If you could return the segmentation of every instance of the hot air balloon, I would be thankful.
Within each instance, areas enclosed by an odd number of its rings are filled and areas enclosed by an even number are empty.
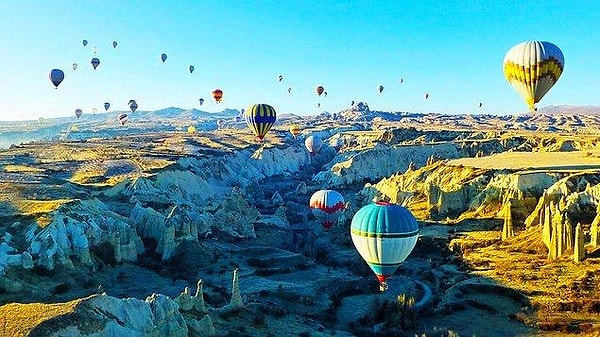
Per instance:
[[[76,109],[75,111],[75,115],[78,119],[79,118],[82,116],[82,109]]]
[[[310,199],[309,205],[312,212],[315,217],[320,220],[321,224],[326,231],[330,230],[333,225],[338,221],[339,216],[345,208],[344,198],[341,194],[333,190],[319,190],[312,195]]]
[[[327,96],[327,91],[323,91],[325,92],[323,93],[326,98]]]
[[[78,64],[77,63],[73,63],[72,66],[72,67],[74,71],[78,68]]]
[[[113,48],[116,48],[118,44],[116,41],[113,41],[112,44]]]
[[[301,134],[302,130],[300,126],[296,124],[292,124],[290,127],[290,132],[294,137],[294,138],[300,134]]]
[[[219,129],[223,128],[223,127],[225,123],[226,122],[222,119],[218,119],[216,122],[216,124]]]
[[[379,85],[378,88],[378,92],[381,94],[383,92],[384,88],[382,85]]]
[[[204,100],[205,99],[201,98],[199,100],[199,105],[202,106],[204,102]]]
[[[283,75],[278,75],[278,80],[279,82],[283,81],[284,78]]]
[[[321,104],[322,103],[317,103],[317,108],[320,108]]]
[[[137,110],[138,106],[138,105],[135,100],[130,100],[128,104],[129,107],[132,112],[135,112]]]
[[[355,102],[353,99],[351,102],[351,106],[354,106]]]
[[[128,115],[124,113],[122,113],[117,116],[117,119],[122,126],[126,123],[128,119]]]
[[[400,80],[401,85],[404,81],[403,79],[400,79]]]
[[[482,108],[482,104],[483,105],[481,101],[479,104],[479,108]]]
[[[62,70],[58,69],[52,69],[49,74],[49,78],[57,90],[58,85],[64,80],[64,73]]]
[[[427,93],[424,94],[424,99],[427,100],[429,96],[429,94]]]
[[[197,130],[195,126],[194,125],[190,125],[187,129],[187,132],[190,133],[196,133]]]
[[[216,103],[220,103],[222,99],[223,95],[223,91],[222,90],[217,88],[218,89],[214,89],[211,93],[212,97],[215,99]]]
[[[402,206],[380,201],[362,207],[354,216],[351,223],[351,238],[356,248],[359,253],[376,275],[379,282],[381,291],[387,290],[387,278],[393,274],[401,263],[406,259],[416,245],[419,229],[416,219],[408,209]]]
[[[194,73],[193,72],[195,68],[193,65],[190,65],[189,68],[190,73]]]
[[[289,86],[287,90],[289,95],[290,93],[291,95],[292,90],[291,86],[290,88]]]
[[[316,94],[319,96],[321,96],[323,94],[324,90],[325,90],[323,86],[317,86],[315,89]]]
[[[92,111],[94,116],[97,112],[97,108],[93,108]]]
[[[310,135],[312,136],[308,136],[305,140],[305,146],[309,152],[311,156],[315,156],[320,150],[323,144],[323,143],[320,137],[316,135]]]
[[[84,39],[82,42],[82,43],[84,47],[87,46],[88,42],[88,41]]]
[[[266,133],[269,131],[276,120],[276,113],[275,109],[271,106],[266,104],[255,104],[248,107],[244,115],[246,122],[248,126],[259,140],[262,141]]]
[[[161,59],[163,63],[166,61],[167,57],[167,55],[163,53],[161,55]]]
[[[560,77],[564,68],[564,58],[560,49],[555,45],[549,42],[541,41],[527,41],[516,45],[509,50],[505,56],[503,65],[505,78],[524,99],[531,112],[536,111],[535,103],[538,103],[557,81]]]
[[[100,63],[100,60],[98,58],[94,57],[94,59],[93,57],[90,63],[92,64],[94,70],[96,70],[96,69]]]
[[[107,112],[110,107],[110,103],[109,102],[105,102],[104,104],[105,112],[106,110]]]

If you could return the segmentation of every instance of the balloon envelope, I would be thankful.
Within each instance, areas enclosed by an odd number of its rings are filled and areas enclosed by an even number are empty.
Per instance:
[[[75,115],[78,119],[79,118],[82,116],[82,109],[76,109],[75,111]]]
[[[135,100],[130,100],[128,104],[129,107],[132,112],[135,112],[137,110],[138,106],[138,105]]]
[[[316,155],[322,147],[323,143],[320,137],[315,135],[310,135],[312,136],[307,137],[305,141],[305,146],[311,155],[312,156]]]
[[[117,118],[118,122],[122,125],[123,125],[127,122],[128,118],[128,115],[124,113],[122,113],[117,116]]]
[[[194,73],[193,72],[195,68],[193,65],[190,65],[189,68],[190,73]]]
[[[378,88],[378,92],[381,93],[383,92],[384,88],[382,85],[379,85]]]
[[[276,120],[276,113],[275,109],[271,106],[267,104],[254,104],[247,108],[244,115],[247,125],[259,140],[262,140],[266,134],[272,127]]]
[[[78,68],[78,64],[77,63],[73,63],[72,66],[72,67],[74,71]]]
[[[55,87],[56,89],[60,83],[64,80],[64,73],[62,70],[58,69],[52,69],[49,74],[49,78]]]
[[[112,44],[113,48],[116,48],[118,44],[116,41],[113,41]]]
[[[295,137],[299,135],[302,131],[301,127],[299,125],[295,124],[294,124],[290,126],[290,133]]]
[[[309,202],[310,209],[315,217],[320,220],[321,224],[325,230],[330,230],[333,225],[338,221],[339,216],[345,208],[344,198],[339,192],[332,190],[319,190],[312,195]]]
[[[324,90],[325,90],[323,86],[317,86],[315,89],[316,94],[319,96],[321,96],[323,94]]]
[[[167,55],[163,53],[162,55],[161,53],[161,59],[163,63],[166,61],[167,57]]]
[[[110,107],[110,103],[109,102],[105,102],[104,104],[105,112],[106,110],[107,112]]]
[[[386,279],[394,273],[398,267],[408,256],[416,245],[419,229],[416,219],[408,209],[402,206],[384,202],[376,202],[362,207],[354,216],[351,223],[351,238],[356,249],[376,275],[381,285],[379,290],[387,289]]]
[[[560,77],[564,68],[564,57],[562,51],[555,45],[549,42],[543,41],[527,41],[516,45],[509,50],[505,56],[503,66],[505,78],[523,98],[531,111],[536,111],[535,104],[538,103],[557,81]]]
[[[212,97],[214,98],[217,103],[221,102],[223,96],[223,92],[222,90],[217,88],[218,89],[214,89],[211,93]]]
[[[96,69],[100,63],[100,60],[99,59],[94,57],[94,59],[93,57],[90,63],[92,64],[94,70],[96,70]]]
[[[84,39],[82,42],[82,43],[84,47],[87,46],[88,42],[88,41]]]
[[[202,106],[204,102],[204,99],[202,98],[200,98],[199,101],[200,106]]]

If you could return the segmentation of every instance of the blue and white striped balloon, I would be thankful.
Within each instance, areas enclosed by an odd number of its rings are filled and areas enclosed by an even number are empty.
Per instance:
[[[419,229],[416,219],[408,209],[402,206],[384,202],[376,202],[363,207],[354,216],[351,223],[351,237],[356,249],[376,275],[380,283],[380,290],[385,291],[387,288],[386,279],[394,273],[402,262],[406,259],[416,245]]]

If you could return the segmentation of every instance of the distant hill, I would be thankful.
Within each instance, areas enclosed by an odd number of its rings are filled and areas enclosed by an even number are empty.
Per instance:
[[[538,113],[553,114],[574,114],[581,115],[600,114],[600,106],[583,106],[561,105],[556,106],[552,105],[550,106],[546,106],[538,109]]]

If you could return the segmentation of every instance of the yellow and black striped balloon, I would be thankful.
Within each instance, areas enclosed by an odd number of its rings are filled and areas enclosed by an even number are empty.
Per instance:
[[[271,129],[276,120],[276,113],[275,109],[271,106],[266,104],[255,104],[248,107],[245,112],[245,119],[248,126],[256,136],[258,139],[262,140],[267,132]]]
[[[560,49],[555,45],[549,42],[541,41],[526,41],[512,47],[507,53],[505,57],[503,66],[506,79],[525,100],[529,107],[530,111],[536,111],[535,106],[557,81],[564,69],[564,58]]]

